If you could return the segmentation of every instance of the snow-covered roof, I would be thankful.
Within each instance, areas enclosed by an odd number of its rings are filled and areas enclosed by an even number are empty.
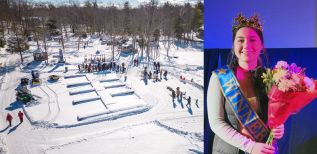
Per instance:
[[[43,53],[44,51],[40,48],[39,48],[35,50],[34,49],[33,53]]]

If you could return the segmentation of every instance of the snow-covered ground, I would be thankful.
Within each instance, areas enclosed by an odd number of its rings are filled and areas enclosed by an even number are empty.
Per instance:
[[[32,52],[37,48],[35,42],[30,42],[30,49],[24,53],[25,62],[22,66],[19,55],[12,55],[1,49],[0,54],[0,60],[1,65],[0,72],[0,153],[20,154],[25,153],[159,153],[203,153],[203,52],[202,43],[186,46],[172,45],[169,52],[170,57],[167,58],[164,43],[160,43],[160,47],[155,60],[161,63],[161,68],[168,71],[167,79],[155,82],[151,79],[145,82],[141,76],[145,66],[151,69],[153,68],[153,60],[148,66],[145,59],[138,67],[133,66],[133,59],[141,55],[115,52],[115,59],[118,64],[124,63],[128,66],[126,74],[117,73],[113,71],[104,71],[91,73],[79,72],[77,65],[83,63],[85,59],[104,57],[108,62],[111,57],[111,46],[101,45],[99,39],[88,39],[90,43],[86,48],[81,47],[79,51],[77,50],[76,37],[64,43],[67,47],[64,53],[66,64],[57,64],[59,51],[61,45],[57,42],[48,42],[49,64],[47,65],[43,62],[33,62]],[[15,90],[18,86],[22,77],[31,79],[31,70],[38,70],[40,73],[41,85],[28,86],[37,101],[27,105],[23,105],[15,99]],[[186,107],[187,99],[172,101],[167,85],[175,90],[178,86],[182,92],[186,92],[185,98],[191,97],[191,107]],[[12,127],[7,127],[8,123],[4,120],[8,112],[14,117]],[[23,111],[27,118],[21,125],[17,116],[18,111]],[[60,76],[60,80],[53,82],[49,80],[49,76],[54,74]],[[186,79],[180,82],[180,76]],[[125,74],[128,80],[123,79]],[[67,66],[68,71],[64,72]],[[96,54],[97,49],[100,53]]]

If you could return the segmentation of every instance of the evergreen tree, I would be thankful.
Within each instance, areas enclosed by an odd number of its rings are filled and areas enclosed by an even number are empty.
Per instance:
[[[175,25],[174,29],[175,27],[175,33],[176,37],[178,40],[182,39],[183,33],[184,33],[184,29],[182,21],[182,19],[179,15],[176,19]]]
[[[6,44],[5,40],[2,36],[0,39],[0,48],[3,48]]]
[[[20,54],[26,50],[30,49],[29,48],[28,43],[27,45],[27,40],[22,37],[12,36],[7,39],[7,46],[8,46],[6,50],[9,52],[14,53],[20,53]]]
[[[91,8],[92,7],[92,3],[91,5],[90,1],[86,1],[84,5],[86,8]]]
[[[5,45],[6,44],[4,36],[4,29],[2,28],[0,28],[0,48],[3,48]]]
[[[194,8],[194,16],[192,22],[192,26],[194,31],[199,33],[198,36],[198,37],[203,38],[203,30],[202,28],[204,23],[203,8],[203,4],[200,2],[196,4]]]
[[[124,4],[124,21],[123,19],[124,34],[126,34],[131,35],[132,31],[131,26],[130,11],[130,6],[128,1],[127,0]]]
[[[57,21],[54,19],[50,19],[45,23],[47,24],[45,24],[48,30],[50,35],[54,36],[59,35],[57,24]]]
[[[93,8],[96,9],[98,8],[98,5],[96,0],[94,3],[93,1]]]
[[[141,47],[141,56],[143,59],[143,51],[146,45],[146,43],[144,35],[141,35],[139,40],[138,38],[138,42],[140,49]]]

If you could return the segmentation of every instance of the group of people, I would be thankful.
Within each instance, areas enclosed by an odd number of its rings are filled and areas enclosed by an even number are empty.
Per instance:
[[[157,74],[160,70],[160,63],[155,61],[153,63],[154,70]]]
[[[173,100],[173,103],[176,97],[177,99],[177,101],[182,102],[183,99],[187,100],[186,108],[187,106],[187,108],[191,108],[191,96],[188,96],[188,98],[186,98],[186,92],[184,92],[180,91],[180,87],[178,87],[177,86],[176,91],[172,88],[168,86],[167,85],[167,89],[171,91],[172,102]],[[196,99],[196,104],[198,107],[198,99]]]
[[[90,59],[84,58],[84,63],[93,63],[102,62],[106,62],[106,61],[105,57],[98,56],[93,58],[91,57]]]
[[[84,63],[80,65],[79,63],[78,67],[78,71],[81,72],[83,71],[89,73],[102,71],[107,70],[114,71],[118,73],[124,73],[126,72],[126,68],[125,63],[118,64],[115,62],[106,63],[106,62],[97,61],[97,63]]]
[[[9,112],[6,117],[6,121],[9,122],[9,125],[11,128],[12,124],[13,117]],[[23,116],[24,116],[23,112],[19,111],[18,113],[18,117],[20,121],[21,124],[23,121]]]
[[[152,79],[153,78],[155,82],[162,80],[162,74],[167,81],[167,70],[165,70],[165,71],[160,68],[160,63],[155,61],[153,63],[153,70],[149,70],[149,72],[147,71],[147,67],[144,67],[143,76],[146,81],[147,77],[148,79]]]
[[[163,70],[163,69],[158,70],[159,67],[155,67],[156,69],[154,70],[149,70],[148,72],[147,67],[144,67],[143,74],[143,79],[145,80],[154,78],[152,79],[156,82],[162,80],[162,74],[164,77],[166,81],[167,79],[167,72],[168,74],[167,70]],[[152,72],[153,71],[153,74]]]

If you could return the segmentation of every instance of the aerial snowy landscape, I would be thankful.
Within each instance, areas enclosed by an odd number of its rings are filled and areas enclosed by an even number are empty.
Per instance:
[[[116,52],[115,59],[117,63],[127,63],[127,69],[126,73],[107,70],[89,73],[78,69],[78,64],[83,64],[85,59],[93,59],[99,56],[111,57],[110,47],[101,44],[99,39],[93,39],[89,37],[90,45],[85,48],[81,47],[79,51],[65,50],[64,55],[66,63],[58,63],[60,47],[54,41],[48,42],[49,49],[48,64],[43,61],[33,61],[33,53],[37,48],[34,42],[30,42],[30,48],[24,55],[24,63],[21,64],[19,54],[8,55],[5,50],[1,48],[1,105],[1,145],[5,151],[12,153],[105,153],[109,151],[113,153],[201,153],[203,148],[203,75],[203,55],[202,48],[195,48],[191,46],[182,47],[172,46],[170,52],[172,58],[168,58],[163,48],[164,44],[160,44],[159,55],[157,60],[161,65],[161,69],[168,71],[167,77],[158,80],[148,79],[146,83],[142,74],[144,67],[154,68],[152,62],[148,65],[147,61],[139,63],[138,66],[134,66],[133,61],[138,54]],[[20,78],[32,78],[31,71],[39,71],[41,83],[33,85],[29,83],[28,88],[34,96],[35,100],[25,105],[16,100],[16,89],[20,84]],[[181,92],[186,92],[181,101],[176,99],[172,102],[171,91],[167,87],[174,89],[179,86]],[[28,119],[20,125],[16,115],[21,109]],[[13,117],[13,126],[9,128],[5,119],[6,113],[11,113]],[[49,75],[57,75],[61,78],[55,82],[49,79]],[[190,106],[186,107],[188,95],[192,101]],[[180,76],[186,79],[181,80]],[[65,66],[68,69],[66,73]]]

